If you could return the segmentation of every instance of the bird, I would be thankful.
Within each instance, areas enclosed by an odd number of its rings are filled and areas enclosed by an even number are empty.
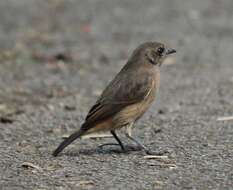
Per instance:
[[[116,132],[116,130],[125,127],[126,136],[137,144],[140,148],[144,149],[146,153],[150,154],[150,151],[137,139],[132,134],[132,129],[136,121],[141,118],[151,105],[157,95],[160,83],[160,67],[167,56],[176,52],[176,50],[166,46],[162,43],[152,41],[154,42],[144,42],[135,49],[126,63],[113,80],[109,83],[96,102],[91,108],[88,113],[83,124],[81,125],[80,129],[73,133],[58,146],[52,154],[53,156],[57,156],[61,151],[75,140],[80,137],[87,134],[110,131],[110,132],[123,152],[126,149],[124,145],[121,141]]]

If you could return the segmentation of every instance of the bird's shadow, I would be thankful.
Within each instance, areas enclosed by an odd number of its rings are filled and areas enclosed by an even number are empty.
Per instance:
[[[64,152],[63,155],[74,157],[76,157],[80,155],[96,155],[96,154],[100,155],[119,154],[123,154],[127,155],[133,152],[139,151],[143,150],[141,148],[137,146],[127,145],[126,147],[125,145],[125,150],[121,150],[121,148],[119,147],[108,146],[104,148],[99,147],[88,149],[82,149],[78,151],[72,151]]]

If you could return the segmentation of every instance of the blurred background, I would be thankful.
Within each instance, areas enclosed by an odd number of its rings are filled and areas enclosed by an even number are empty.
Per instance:
[[[223,122],[216,121],[220,116],[233,116],[233,0],[194,0],[149,0],[145,1],[137,0],[94,0],[0,0],[0,148],[0,165],[2,173],[0,179],[2,189],[66,189],[79,188],[108,189],[112,188],[135,189],[226,189],[232,188],[233,164],[233,127],[231,121]],[[64,134],[68,134],[80,126],[88,110],[107,84],[126,62],[135,47],[146,41],[160,41],[177,50],[177,54],[166,60],[161,70],[161,86],[158,100],[136,127],[135,134],[152,149],[168,149],[170,158],[168,162],[174,166],[162,165],[156,161],[152,163],[142,157],[142,153],[117,154],[108,149],[101,151],[96,146],[112,139],[96,139],[79,141],[70,148],[70,152],[55,160],[49,155],[58,144]],[[43,173],[34,168],[22,165],[25,161],[41,166]]]

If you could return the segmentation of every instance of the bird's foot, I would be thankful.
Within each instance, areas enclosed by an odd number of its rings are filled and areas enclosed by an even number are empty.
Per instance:
[[[125,152],[126,151],[125,147],[120,145],[121,144],[115,143],[107,143],[103,144],[99,146],[97,146],[101,149],[103,149],[103,147],[108,146],[120,146],[122,152]]]

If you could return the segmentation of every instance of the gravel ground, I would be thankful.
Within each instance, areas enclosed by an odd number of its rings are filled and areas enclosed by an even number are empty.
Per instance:
[[[95,189],[212,189],[233,189],[233,121],[217,121],[217,117],[233,115],[233,0],[217,0],[174,0],[170,1],[156,0],[143,1],[139,0],[92,1],[58,0],[0,0],[0,131],[0,189],[7,190]],[[161,41],[177,49],[177,54],[166,61],[161,70],[161,85],[159,97],[148,112],[136,125],[134,133],[152,150],[166,150],[168,158],[162,159],[146,159],[142,151],[130,151],[121,154],[116,147],[106,147],[101,150],[98,146],[107,142],[115,142],[112,138],[85,139],[76,141],[58,157],[52,157],[51,153],[61,141],[63,136],[69,134],[80,126],[88,110],[106,85],[120,69],[136,46],[145,41]],[[131,147],[134,146],[120,133],[121,139]]]

